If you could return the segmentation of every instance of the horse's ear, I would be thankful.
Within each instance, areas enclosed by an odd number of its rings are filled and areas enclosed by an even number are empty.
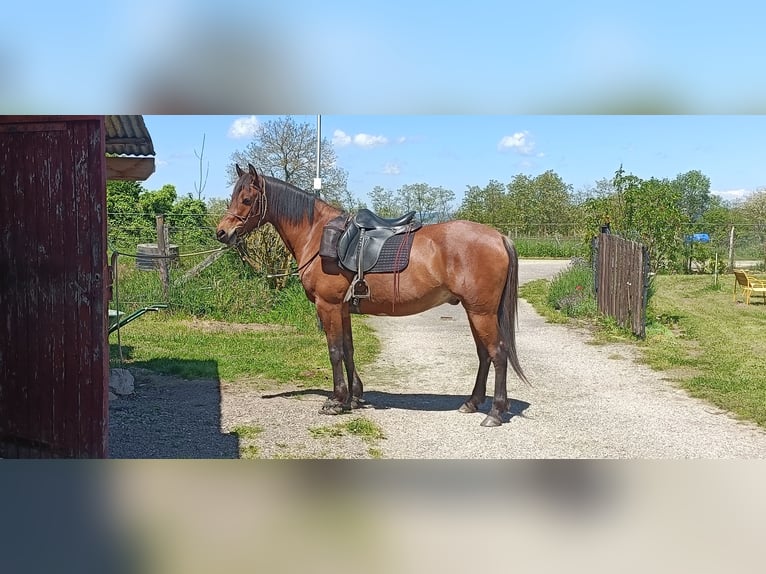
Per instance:
[[[257,171],[254,166],[250,163],[248,163],[249,172],[251,176],[256,177],[258,176]]]
[[[240,177],[242,176],[244,172],[243,171],[238,164],[235,164],[237,176]]]

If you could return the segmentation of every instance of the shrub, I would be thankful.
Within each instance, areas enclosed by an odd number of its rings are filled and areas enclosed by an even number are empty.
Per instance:
[[[570,266],[560,272],[552,279],[548,293],[548,304],[570,317],[595,317],[598,313],[594,289],[593,271],[589,263],[581,258],[574,258]]]

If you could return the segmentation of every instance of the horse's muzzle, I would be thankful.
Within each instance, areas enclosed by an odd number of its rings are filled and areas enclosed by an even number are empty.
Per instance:
[[[225,244],[230,245],[236,240],[236,234],[234,230],[228,231],[220,227],[216,230],[216,236],[217,240]]]

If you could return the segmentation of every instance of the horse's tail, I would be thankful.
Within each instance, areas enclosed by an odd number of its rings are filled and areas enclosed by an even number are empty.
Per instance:
[[[521,380],[529,384],[519,362],[516,349],[515,332],[518,320],[518,256],[514,244],[507,236],[503,236],[504,244],[509,257],[509,262],[505,286],[502,294],[501,301],[498,311],[498,318],[502,340],[507,346],[509,363]]]

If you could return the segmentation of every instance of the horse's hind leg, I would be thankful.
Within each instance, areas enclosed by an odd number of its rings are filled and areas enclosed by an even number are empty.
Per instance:
[[[344,338],[342,312],[339,306],[329,304],[317,298],[316,307],[326,335],[329,355],[333,376],[333,394],[325,402],[320,412],[324,414],[339,414],[350,409],[349,390],[345,380],[343,370],[345,343]]]
[[[458,410],[464,413],[473,413],[477,412],[478,408],[486,399],[486,386],[490,364],[491,363],[489,353],[484,343],[479,335],[475,330],[471,322],[471,328],[476,346],[479,359],[479,366],[473,390],[470,397]]]
[[[350,383],[351,391],[351,408],[353,409],[365,407],[366,402],[363,398],[363,385],[361,380],[355,367],[354,356],[353,336],[350,311],[348,305],[344,305],[342,311],[343,347],[343,356],[346,369],[347,379]]]
[[[476,406],[477,393],[481,392],[483,401],[483,395],[486,389],[486,380],[489,362],[494,366],[495,376],[495,382],[494,395],[491,409],[481,425],[492,427],[502,425],[502,415],[508,410],[508,402],[506,385],[508,361],[508,351],[501,337],[497,316],[493,314],[475,314],[468,311],[468,318],[473,332],[476,339],[477,349],[485,348],[489,361],[483,359],[482,352],[479,350],[480,366],[476,384],[471,397],[466,404],[473,402]]]

